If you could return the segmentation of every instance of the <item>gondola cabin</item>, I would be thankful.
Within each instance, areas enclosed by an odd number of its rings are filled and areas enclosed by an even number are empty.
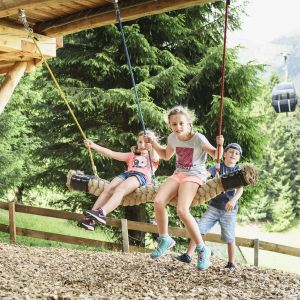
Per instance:
[[[291,112],[295,111],[297,103],[298,103],[298,99],[294,85],[292,82],[284,82],[278,84],[273,88],[272,93],[272,105],[277,113],[286,112]]]

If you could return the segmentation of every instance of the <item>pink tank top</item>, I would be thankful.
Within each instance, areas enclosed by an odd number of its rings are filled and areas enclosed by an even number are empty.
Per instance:
[[[130,153],[129,153],[127,161],[128,169],[127,171],[132,171],[139,172],[143,173],[146,177],[149,184],[151,181],[151,170],[149,156],[147,151],[144,151],[146,152],[142,152],[139,156],[132,152]],[[158,167],[159,163],[160,162],[156,162],[152,161],[153,169],[154,173]]]

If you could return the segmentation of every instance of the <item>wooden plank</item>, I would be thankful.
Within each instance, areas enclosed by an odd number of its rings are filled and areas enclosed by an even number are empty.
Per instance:
[[[3,67],[1,63],[0,65],[0,75],[2,75],[2,76],[6,74],[10,71],[14,64],[14,62],[11,62],[10,66],[9,64],[5,64]]]
[[[16,241],[16,224],[15,207],[15,202],[12,201],[8,203],[9,209],[9,225],[10,241],[11,243],[15,243]]]
[[[22,77],[26,69],[27,63],[28,62],[16,62],[12,69],[7,73],[3,82],[0,88],[0,114],[2,113],[10,98],[12,94]]]
[[[0,224],[0,231],[2,232],[9,233],[9,226],[5,224]]]
[[[41,58],[41,57],[35,45],[32,40],[28,35],[28,33],[25,29],[21,27],[17,28],[15,27],[11,27],[6,23],[0,22],[0,33],[1,31],[0,40],[0,51],[5,52],[24,52],[24,56],[35,58]],[[35,35],[38,40],[37,42],[45,58],[51,58],[56,56],[56,49],[57,43],[56,39],[41,35]]]
[[[60,37],[56,37],[56,49],[61,48],[63,48],[63,36],[58,36]]]
[[[56,218],[70,220],[77,221],[83,218],[83,214],[76,213],[64,211],[45,208],[17,204],[15,205],[16,209],[16,212],[24,213],[43,216]],[[121,220],[117,219],[107,219],[107,225],[109,226],[121,228]],[[8,210],[8,203],[6,202],[0,201],[0,208]]]
[[[128,230],[127,219],[121,219],[122,238],[123,240],[123,252],[129,252],[129,243]]]
[[[0,209],[3,209],[8,210],[8,202],[0,201]]]
[[[254,239],[254,266],[258,266],[259,264],[259,253],[260,243],[259,239]]]
[[[40,22],[49,21],[49,20],[58,18],[59,17],[63,16],[62,12],[56,5],[55,9],[53,9],[46,7],[46,9],[45,9],[42,7],[37,7],[33,9],[28,9],[25,11],[27,20],[28,22],[31,21],[36,21],[33,23]]]
[[[300,257],[300,248],[298,248],[282,245],[272,243],[263,241],[260,241],[259,247],[261,248],[259,249],[275,252],[285,254],[293,256]]]
[[[81,219],[84,215],[65,211],[63,211],[55,210],[46,208],[34,207],[18,204],[16,204],[16,211],[19,212],[24,213],[37,215],[50,217],[76,221]]]
[[[33,60],[33,57],[31,56],[37,56],[38,59],[38,55],[34,55],[18,51],[19,52],[9,52],[1,53],[0,56],[0,61],[9,61],[13,62],[20,61],[26,61],[28,62]]]
[[[157,226],[151,224],[132,221],[128,221],[128,229],[133,230],[152,233],[158,233]],[[189,236],[187,232],[184,228],[170,227],[169,228],[169,234],[177,237],[188,238],[189,238]],[[244,238],[238,237],[236,237],[236,245],[241,246],[253,248],[253,239]],[[220,240],[220,236],[221,235],[217,234],[210,233],[205,236],[205,240],[207,241],[219,243],[224,243]]]
[[[36,65],[35,59],[31,59],[31,61],[28,61],[25,72],[28,73],[30,73],[36,70],[37,63]]]
[[[70,15],[66,18],[61,18],[48,22],[44,22],[35,26],[35,31],[50,36],[65,35],[97,27],[105,26],[116,23],[115,13],[112,5],[107,6],[101,10],[98,8],[86,10],[86,13],[82,11],[73,15]],[[151,15],[153,15],[169,11],[186,8],[197,5],[219,1],[220,0],[168,0],[152,1],[146,0],[142,2],[134,0],[129,0],[125,2],[120,2],[122,21],[128,21]]]
[[[6,0],[2,0],[4,1],[0,1],[0,18],[3,18],[12,15],[18,14],[18,10],[21,9],[34,9],[35,7],[39,7],[52,3],[61,3],[69,1],[70,0],[16,0],[12,1]]]
[[[16,57],[11,57],[3,58],[5,57],[0,57],[0,62],[2,61],[15,63],[16,62],[27,62],[32,61],[32,58],[24,57],[14,56]]]
[[[15,204],[15,208],[16,212],[19,212],[57,218],[71,220],[79,220],[84,216],[81,214],[56,210]],[[298,248],[288,246],[280,245],[262,241],[259,241],[259,249],[285,254],[300,257],[300,249]],[[155,225],[133,221],[127,221],[128,229],[133,230],[144,232],[154,233],[158,233],[157,226]],[[184,228],[169,227],[169,233],[175,236],[185,238],[189,238],[188,234]],[[254,248],[254,240],[246,238],[236,237],[236,245],[239,246]],[[213,242],[222,243],[220,239],[220,234],[214,234],[210,233],[205,236],[205,240]],[[117,219],[107,219],[107,225],[120,228],[121,226],[121,220]],[[0,209],[8,210],[8,203],[0,200]],[[8,227],[1,227],[0,225],[0,229],[4,230]]]
[[[96,240],[85,238],[73,236],[70,236],[54,233],[40,231],[17,227],[16,229],[17,235],[26,236],[28,237],[41,239],[54,241],[67,243],[72,244],[87,246],[103,248],[108,249],[115,249],[122,250],[122,244],[103,241]]]
[[[90,240],[94,242],[89,243],[90,239],[85,239],[82,241],[83,238],[79,238],[80,240],[81,244],[79,245],[84,245],[88,246],[99,247],[98,246],[102,248],[111,247],[109,248],[114,249],[120,250],[122,249],[122,245],[117,243],[113,243],[102,241],[95,240]],[[129,251],[131,252],[148,253],[152,252],[152,249],[144,248],[130,245],[129,247]],[[21,228],[17,227],[16,230],[17,235],[23,235],[22,232],[26,232],[26,233],[30,234],[33,232],[35,232],[32,237],[38,238],[37,235],[39,236],[43,236],[43,234],[38,234],[36,233],[37,231]],[[9,226],[5,224],[0,224],[0,231],[8,233],[9,231]],[[76,240],[78,239],[78,237],[76,237],[75,241],[77,245],[78,244]],[[63,242],[60,239],[59,242]]]

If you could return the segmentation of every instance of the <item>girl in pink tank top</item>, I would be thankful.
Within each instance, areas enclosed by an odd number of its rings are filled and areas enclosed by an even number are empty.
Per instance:
[[[105,156],[116,160],[125,162],[127,165],[127,171],[120,174],[113,179],[104,189],[104,190],[98,198],[91,210],[86,210],[85,213],[86,217],[79,221],[78,225],[88,230],[94,230],[94,228],[97,223],[102,224],[106,224],[106,216],[120,205],[124,197],[140,187],[151,183],[151,162],[153,172],[155,172],[158,167],[159,161],[159,157],[157,153],[150,144],[145,143],[144,138],[144,132],[139,132],[137,139],[137,145],[132,148],[132,152],[117,152],[96,144],[89,140],[84,140],[85,145]],[[147,130],[146,133],[156,140],[155,134],[151,131]],[[150,152],[151,159],[148,157]]]

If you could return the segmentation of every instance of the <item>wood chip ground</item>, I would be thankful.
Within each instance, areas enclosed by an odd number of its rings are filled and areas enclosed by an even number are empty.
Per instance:
[[[212,265],[207,271],[197,271],[194,260],[191,264],[185,264],[175,260],[175,253],[168,254],[158,261],[154,261],[149,258],[149,254],[139,254],[109,253],[50,248],[36,248],[0,243],[0,299],[138,299],[185,299],[300,299],[300,276],[280,271],[239,265],[237,270],[224,270],[225,262],[215,257],[212,258]]]

